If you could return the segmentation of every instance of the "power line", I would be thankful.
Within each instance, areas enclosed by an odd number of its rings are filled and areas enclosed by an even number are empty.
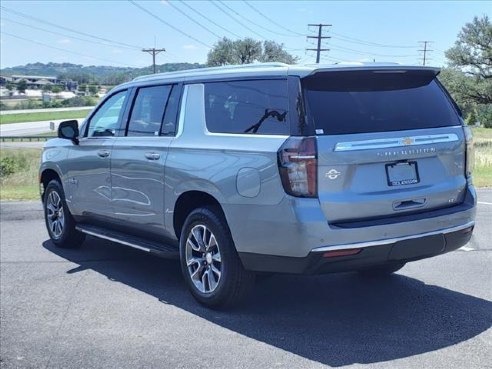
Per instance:
[[[208,48],[212,48],[213,47],[192,36],[164,20],[158,16],[149,11],[134,1],[132,0],[128,0],[129,2],[139,9],[155,19],[173,29],[179,33],[183,35]]]
[[[409,57],[415,57],[415,54],[409,55],[400,55],[382,54],[370,52],[365,52],[358,50],[353,49],[344,47],[337,45],[330,44],[331,49],[336,50],[343,51],[347,51],[363,55],[379,56],[384,57],[402,58]]]
[[[176,10],[186,17],[191,21],[207,31],[216,37],[220,39],[221,37],[221,36],[212,31],[191,17],[182,10],[177,7],[173,2],[169,1],[168,4],[174,8]]]
[[[112,44],[118,44],[116,45],[124,46],[135,49],[141,49],[141,47],[139,46],[129,44],[108,39],[83,32],[79,31],[66,27],[56,24],[50,22],[30,15],[1,6],[0,7],[1,9],[10,13],[26,18],[33,20],[37,22],[49,25],[58,29],[63,29],[67,31],[88,37],[92,38]]]
[[[278,23],[271,18],[266,16],[263,12],[260,11],[252,5],[247,1],[243,1],[245,4],[258,14],[264,18],[272,24],[273,24],[282,29],[293,34],[294,35],[300,36],[304,36],[304,34],[297,32],[293,31]]]
[[[218,0],[222,5],[231,11],[238,16],[242,18],[255,26],[260,28],[268,32],[278,35],[286,37],[295,37],[291,35],[287,35],[283,33],[280,33],[265,27],[262,25],[248,18],[241,14],[240,14],[232,8],[230,7],[222,1]]]
[[[219,4],[218,2],[214,1],[212,1],[211,4],[212,4],[222,12],[234,20],[243,27],[260,37],[261,39],[265,39],[262,35],[258,33],[254,30],[243,23],[231,14],[226,11],[221,7],[217,4]],[[225,5],[221,3],[220,3],[221,5]]]
[[[139,67],[122,63],[115,61],[98,57],[95,57],[69,50],[62,48],[60,48],[50,45],[34,40],[28,39],[20,36],[14,35],[4,31],[2,31],[1,34],[7,35],[18,39],[37,44],[42,46],[60,51],[67,53],[76,55],[86,57],[93,59],[100,60],[104,61],[118,64],[123,65],[128,67],[139,68]]]
[[[153,72],[155,75],[156,71],[156,55],[160,53],[160,52],[164,52],[167,51],[163,48],[161,49],[157,49],[154,47],[155,48],[147,49],[142,49],[142,52],[145,52],[151,54],[153,59]]]
[[[317,39],[317,49],[309,48],[305,50],[315,51],[317,52],[316,61],[317,65],[319,63],[320,59],[320,55],[322,51],[329,51],[330,49],[325,48],[321,48],[321,43],[322,39],[328,39],[331,37],[327,36],[322,36],[322,28],[325,27],[331,27],[331,24],[309,24],[308,27],[318,27],[318,36],[307,36],[308,39],[311,38]]]
[[[81,38],[76,36],[64,34],[59,32],[48,30],[44,28],[12,20],[4,17],[3,19],[9,22],[17,24],[34,29],[53,34],[72,39],[79,40],[84,42],[96,44],[101,45],[108,46],[108,42],[101,42],[94,40],[89,40]],[[133,47],[123,46],[117,46],[124,48],[134,50],[134,48]]]
[[[377,47],[394,48],[415,48],[415,46],[399,45],[393,45],[377,43],[369,41],[367,41],[352,37],[343,35],[335,32],[331,32],[331,35],[332,33],[334,39],[338,39],[345,42],[350,42],[360,44],[367,46]]]
[[[185,2],[180,2],[180,4],[185,6],[208,21],[224,31],[229,33],[233,35],[238,38],[242,38],[239,35],[225,28],[211,19],[207,17],[203,14],[198,11]]]

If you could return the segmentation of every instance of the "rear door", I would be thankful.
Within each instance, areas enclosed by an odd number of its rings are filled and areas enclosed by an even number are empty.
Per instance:
[[[304,97],[308,113],[308,124],[314,125],[318,148],[318,192],[323,211],[328,221],[333,224],[361,220],[380,218],[452,206],[463,201],[466,182],[465,175],[465,150],[464,135],[460,118],[450,99],[436,80],[437,71],[431,69],[411,70],[374,70],[327,72],[318,73],[303,80]]]

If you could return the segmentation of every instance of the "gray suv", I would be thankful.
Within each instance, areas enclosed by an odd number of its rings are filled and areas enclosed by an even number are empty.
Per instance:
[[[76,120],[61,123],[57,138],[46,142],[40,170],[40,187],[49,237],[59,247],[78,247],[89,234],[162,256],[179,258],[186,283],[196,300],[212,308],[235,304],[250,290],[257,274],[282,273],[308,274],[356,270],[365,276],[390,274],[402,268],[405,263],[455,250],[469,242],[474,226],[476,195],[471,176],[473,154],[470,130],[463,125],[460,110],[436,78],[439,69],[389,64],[356,64],[293,66],[282,64],[263,64],[202,69],[141,77],[113,89],[78,128]]]

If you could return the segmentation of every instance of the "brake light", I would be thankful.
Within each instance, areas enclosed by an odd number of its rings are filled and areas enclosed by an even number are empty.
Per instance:
[[[279,170],[284,190],[290,195],[298,197],[317,197],[317,150],[315,137],[290,137],[284,143],[278,151],[278,158]]]
[[[466,177],[470,177],[472,174],[474,167],[475,158],[474,151],[474,145],[472,133],[470,127],[464,125],[465,143],[466,147],[466,151],[465,172]]]

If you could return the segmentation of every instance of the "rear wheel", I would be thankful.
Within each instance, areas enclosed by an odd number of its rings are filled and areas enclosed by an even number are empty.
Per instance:
[[[182,272],[189,289],[194,297],[201,303],[212,308],[226,307],[234,305],[240,302],[254,285],[254,274],[244,270],[235,248],[228,226],[219,209],[206,207],[193,210],[187,217],[182,230],[180,240],[180,257]]]
[[[46,188],[44,196],[44,209],[46,226],[50,237],[52,241],[56,246],[64,248],[76,248],[80,246],[85,239],[85,235],[75,229],[75,222],[66,204],[64,192],[62,186],[58,180],[51,180]]]
[[[404,267],[406,263],[404,262],[394,262],[372,267],[367,269],[359,270],[358,272],[361,276],[368,277],[381,277],[389,275],[396,272]]]

